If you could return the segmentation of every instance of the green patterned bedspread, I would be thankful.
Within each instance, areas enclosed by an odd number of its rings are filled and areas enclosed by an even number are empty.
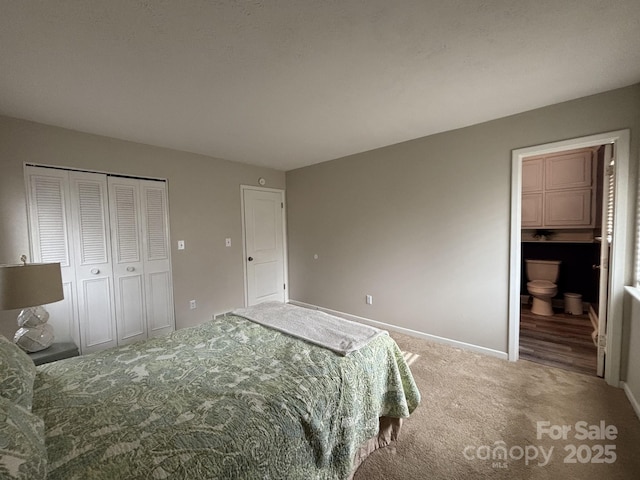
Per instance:
[[[33,411],[45,420],[50,479],[70,480],[107,479],[344,479],[350,474],[356,447],[377,433],[379,416],[406,417],[416,408],[421,398],[400,350],[387,334],[345,357],[235,316],[226,316],[199,326],[176,331],[169,336],[40,366],[36,378]]]

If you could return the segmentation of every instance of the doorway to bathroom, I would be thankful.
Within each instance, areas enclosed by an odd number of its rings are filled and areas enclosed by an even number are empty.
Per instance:
[[[515,150],[512,154],[512,196],[509,355],[510,360],[525,358],[556,366],[604,376],[608,383],[618,384],[620,367],[622,295],[624,287],[624,268],[629,141],[629,130],[624,130]],[[558,260],[558,272],[545,272],[539,279],[527,277],[526,260]],[[551,314],[540,315],[540,308],[531,309],[536,298],[538,303],[550,302]],[[532,294],[528,289],[530,282],[535,282]],[[612,162],[616,168],[607,168]]]
[[[598,340],[603,335],[606,312],[599,312],[599,305],[606,305],[607,288],[600,289],[600,280],[608,271],[608,254],[613,214],[613,150],[610,144],[530,156],[522,159],[521,277],[520,358],[591,375],[603,374],[604,362],[598,370]]]

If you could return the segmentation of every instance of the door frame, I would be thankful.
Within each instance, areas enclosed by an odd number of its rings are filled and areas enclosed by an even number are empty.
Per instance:
[[[613,240],[611,245],[609,278],[610,282],[610,294],[607,307],[608,315],[605,371],[604,378],[608,384],[618,387],[620,383],[620,376],[623,320],[622,315],[625,282],[626,258],[628,250],[627,231],[628,216],[630,129],[625,129],[512,150],[510,254],[509,309],[508,357],[511,362],[519,359],[519,350],[521,262],[521,207],[522,185],[522,159],[530,156],[554,153],[566,150],[597,146],[609,143],[614,144],[616,159]]]
[[[280,193],[283,205],[282,212],[283,264],[283,277],[286,287],[284,291],[284,302],[288,304],[289,300],[288,262],[287,227],[286,220],[286,194],[284,189],[279,189],[246,185],[240,185],[241,191],[241,211],[242,233],[242,249],[243,255],[242,260],[244,284],[244,306],[248,308],[248,287],[247,264],[246,236],[245,221],[245,205],[244,194],[246,190],[250,190],[276,193]]]

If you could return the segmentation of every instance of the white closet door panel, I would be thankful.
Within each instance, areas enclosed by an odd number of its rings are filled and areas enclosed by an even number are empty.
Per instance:
[[[139,180],[119,177],[108,177],[109,193],[109,205],[113,253],[113,264],[115,292],[116,318],[119,344],[145,339],[147,334],[144,283],[144,266],[142,255],[142,239],[140,193]]]
[[[143,194],[144,215],[146,220],[145,229],[146,251],[145,261],[167,261],[169,257],[168,239],[169,237],[167,215],[166,190],[164,182],[145,181],[141,181]]]
[[[57,262],[64,266],[69,266],[68,235],[66,209],[66,191],[67,179],[66,172],[61,172],[49,169],[36,169],[27,166],[30,191],[30,226],[34,234],[33,252],[40,262]]]
[[[156,336],[167,333],[174,330],[174,313],[172,297],[172,286],[170,272],[157,272],[147,275],[147,303],[148,315],[149,337]]]
[[[161,335],[175,329],[175,317],[173,299],[169,242],[169,229],[166,182],[146,180],[140,180],[141,191],[142,215],[145,220],[143,224],[143,249],[147,313],[147,324],[149,328],[149,336]]]
[[[83,352],[87,353],[117,345],[115,328],[113,317],[111,282],[111,277],[104,276],[92,279],[84,279],[79,281],[79,301],[80,318],[85,320],[82,324],[82,336]]]
[[[44,306],[50,315],[48,322],[54,329],[55,340],[61,342],[72,340],[78,347],[80,344],[80,339],[79,328],[77,322],[77,309],[75,289],[75,281],[65,281],[63,276],[63,288],[64,300]]]
[[[70,205],[68,172],[49,168],[26,166],[25,171],[28,212],[31,243],[31,262],[60,262],[64,296],[64,300],[45,306],[50,314],[49,322],[54,329],[54,334],[57,341],[71,340],[80,346],[80,339],[77,310],[75,276],[72,259],[69,212]]]
[[[91,265],[109,263],[107,231],[106,191],[102,182],[82,180],[76,180],[74,184],[77,201],[76,207],[79,237],[78,241],[79,259],[81,265]]]
[[[122,276],[116,279],[116,312],[118,331],[118,339],[120,344],[135,341],[146,338],[147,334],[147,330],[145,322],[144,279],[143,274]]]
[[[110,194],[111,229],[113,238],[114,256],[114,263],[119,264],[142,261],[141,252],[139,210],[140,212],[138,186],[136,180],[113,177],[109,177],[108,181]]]
[[[70,182],[73,241],[78,298],[79,322],[81,329],[81,347],[84,353],[117,345],[113,287],[113,271],[111,259],[111,246],[110,242],[107,185],[106,175],[71,171],[69,175]]]

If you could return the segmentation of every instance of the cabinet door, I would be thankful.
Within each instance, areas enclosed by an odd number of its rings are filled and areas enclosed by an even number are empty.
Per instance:
[[[69,175],[70,186],[73,240],[77,287],[79,324],[81,325],[81,345],[83,354],[117,345],[116,328],[113,304],[113,278],[110,241],[108,229],[107,181],[106,175],[71,171]]]
[[[169,240],[169,227],[166,182],[147,180],[140,180],[142,215],[142,230],[145,284],[148,337],[165,334],[175,329],[175,317],[172,290],[172,282]]]
[[[589,150],[550,156],[546,156],[545,171],[545,190],[549,190],[592,187],[592,152]]]
[[[80,337],[78,324],[75,273],[72,258],[69,211],[70,207],[68,172],[47,168],[27,166],[25,170],[28,211],[32,253],[31,262],[60,263],[64,296],[64,300],[45,306],[50,315],[49,322],[52,326],[57,341],[73,340],[76,345],[80,345]]]
[[[544,170],[544,158],[523,159],[522,166],[522,193],[541,192],[543,188]]]
[[[543,193],[536,193],[534,194],[522,194],[522,213],[521,224],[523,228],[528,227],[542,227],[543,199]]]
[[[545,215],[544,222],[545,226],[561,226],[565,228],[578,227],[593,227],[592,217],[591,219],[592,190],[590,189],[567,190],[545,193]]]
[[[116,322],[117,328],[118,344],[123,344],[147,338],[146,310],[145,305],[144,272],[141,231],[141,214],[139,181],[134,179],[111,176],[108,179],[111,241],[112,247]]]

